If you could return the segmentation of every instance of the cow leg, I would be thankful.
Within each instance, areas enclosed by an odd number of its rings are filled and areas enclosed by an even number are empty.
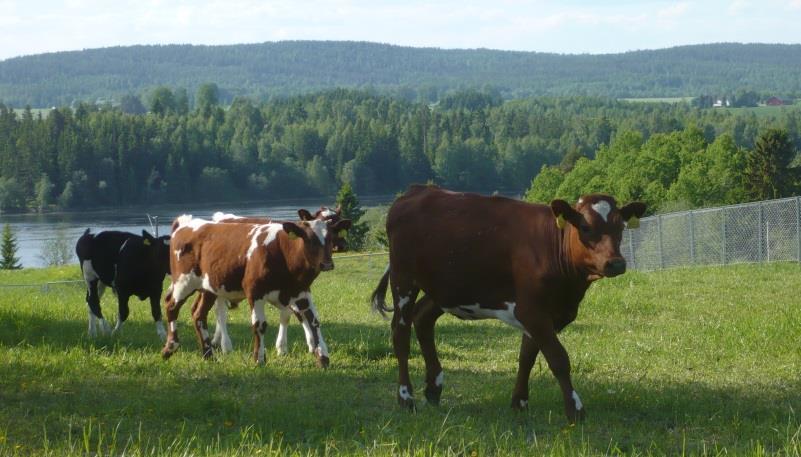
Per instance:
[[[279,327],[278,334],[276,338],[275,346],[278,356],[286,355],[288,351],[287,335],[288,327],[293,311],[288,307],[279,306]],[[304,332],[306,327],[304,326]]]
[[[442,368],[437,354],[434,337],[434,326],[439,317],[443,315],[443,311],[433,300],[424,295],[415,305],[414,326],[416,335],[425,361],[426,369],[426,382],[425,395],[429,404],[435,405],[439,405],[444,380]]]
[[[169,292],[165,295],[164,307],[168,323],[167,336],[165,345],[162,351],[163,358],[167,359],[178,350],[180,343],[177,331],[177,320],[180,309],[190,295],[200,286],[199,281],[190,279],[185,281],[186,275],[181,274],[176,282],[174,279]]]
[[[297,298],[290,300],[290,307],[302,317],[303,321],[304,330],[308,327],[313,339],[314,350],[312,351],[316,358],[317,366],[321,368],[327,368],[330,363],[330,359],[328,349],[321,332],[321,326],[318,313],[309,292],[303,292]]]
[[[566,416],[571,423],[582,420],[585,414],[581,401],[572,384],[570,373],[570,361],[567,352],[557,337],[552,321],[549,317],[538,314],[524,322],[524,328],[533,336],[533,341],[543,354],[553,374],[559,383],[562,392]],[[533,364],[534,353],[529,349],[528,357],[532,359],[527,364]],[[520,372],[517,379],[521,378]]]
[[[118,292],[118,318],[114,328],[112,331],[112,335],[116,334],[117,332],[121,331],[122,327],[124,323],[127,319],[129,315],[129,300],[130,296],[126,294]]]
[[[261,299],[257,300],[250,298],[248,300],[250,305],[251,313],[251,319],[254,338],[253,341],[253,355],[254,359],[257,364],[265,364],[265,350],[264,335],[266,331],[266,320],[264,310],[264,306],[265,300]]]
[[[86,299],[89,310],[89,322],[88,333],[90,337],[95,337],[97,334],[97,327],[99,326],[102,334],[108,334],[109,330],[109,326],[107,322],[103,317],[100,305],[100,298],[105,287],[99,279],[94,279],[87,281],[87,290]]]
[[[211,297],[206,293],[200,293],[198,299],[193,305],[193,318],[194,326],[201,352],[204,359],[211,359],[213,355],[212,345],[208,330],[208,325],[207,321],[208,313],[213,303]]]
[[[157,293],[151,294],[149,298],[150,302],[152,316],[155,323],[156,330],[157,334],[162,341],[166,341],[166,330],[162,318],[162,313],[159,301],[161,293],[160,291]]]
[[[414,411],[416,410],[413,394],[413,387],[410,380],[408,365],[408,361],[410,349],[410,335],[413,318],[414,305],[420,289],[408,287],[396,287],[392,289],[394,304],[394,312],[392,322],[392,333],[394,353],[398,361],[399,375],[399,386],[397,396],[397,401],[401,407]]]
[[[214,336],[212,340],[212,345],[220,348],[225,354],[232,352],[232,343],[227,328],[227,322],[228,300],[218,297],[215,302],[216,326]]]
[[[530,374],[535,362],[539,349],[530,336],[523,334],[520,349],[516,384],[513,393],[511,405],[513,409],[522,410],[527,409],[529,394],[528,385]]]

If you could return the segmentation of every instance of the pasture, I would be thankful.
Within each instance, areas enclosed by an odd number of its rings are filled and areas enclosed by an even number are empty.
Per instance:
[[[572,359],[574,383],[587,409],[587,421],[567,427],[558,385],[540,356],[533,371],[528,413],[517,413],[508,408],[516,370],[520,332],[495,321],[464,322],[446,315],[437,324],[437,342],[446,377],[441,407],[426,406],[421,390],[425,366],[414,339],[410,363],[419,409],[415,415],[397,408],[395,399],[397,368],[390,341],[389,323],[369,312],[368,297],[384,269],[386,256],[339,260],[333,272],[322,273],[312,288],[331,353],[331,369],[319,370],[306,350],[302,330],[294,318],[289,331],[290,355],[279,357],[269,350],[265,367],[255,367],[250,358],[250,329],[245,305],[230,313],[234,352],[207,363],[201,358],[189,321],[188,305],[182,311],[179,329],[184,346],[165,363],[146,302],[131,301],[131,316],[121,335],[88,339],[83,286],[66,285],[37,288],[0,288],[0,455],[401,455],[541,455],[654,454],[801,455],[801,301],[798,297],[801,271],[798,264],[740,265],[627,274],[593,284],[575,322],[560,335]],[[77,265],[64,268],[0,272],[0,285],[79,278]],[[102,299],[104,315],[115,320],[117,303],[109,292]],[[267,336],[274,342],[278,312],[269,309]]]

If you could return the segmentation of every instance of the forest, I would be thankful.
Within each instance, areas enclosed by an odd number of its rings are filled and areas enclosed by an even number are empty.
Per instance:
[[[127,111],[110,105],[80,104],[75,108],[57,108],[43,114],[0,105],[0,211],[20,211],[197,202],[260,201],[302,196],[331,196],[346,182],[359,194],[391,194],[403,190],[409,183],[432,182],[454,189],[523,194],[532,201],[547,201],[553,197],[576,198],[584,191],[610,191],[622,200],[645,199],[653,212],[798,194],[797,153],[801,144],[801,108],[787,107],[771,117],[719,109],[701,109],[688,104],[638,103],[591,97],[543,98],[503,101],[496,93],[471,90],[455,93],[434,104],[411,102],[371,92],[340,89],[257,102],[241,96],[223,108],[216,84],[203,84],[193,97],[191,108],[186,90],[160,87],[144,100],[132,95],[126,102]]]
[[[29,105],[38,108],[73,106],[81,101],[118,103],[127,94],[147,94],[161,85],[186,88],[190,99],[205,82],[215,82],[219,85],[221,101],[228,106],[236,97],[246,97],[258,102],[289,95],[306,94],[334,88],[371,90],[405,100],[432,103],[451,93],[470,88],[491,88],[506,99],[540,96],[600,96],[616,98],[651,97],[724,97],[738,90],[756,90],[767,96],[798,98],[801,94],[801,45],[719,43],[599,55],[579,54],[575,55],[476,49],[415,48],[364,42],[310,41],[284,41],[220,46],[163,45],[115,47],[17,57],[0,61],[0,102],[19,108]]]

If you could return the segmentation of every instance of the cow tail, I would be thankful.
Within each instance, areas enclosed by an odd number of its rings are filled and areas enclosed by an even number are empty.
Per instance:
[[[374,312],[377,312],[386,318],[386,312],[393,312],[394,310],[386,306],[385,297],[389,281],[390,269],[388,265],[386,270],[379,282],[371,297],[371,307]]]

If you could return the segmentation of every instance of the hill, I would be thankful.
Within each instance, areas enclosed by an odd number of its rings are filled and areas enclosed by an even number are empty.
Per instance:
[[[35,107],[63,106],[74,101],[118,100],[127,93],[141,94],[159,85],[185,88],[191,96],[202,83],[214,82],[222,89],[223,102],[240,95],[263,99],[335,87],[370,88],[412,100],[433,101],[443,94],[457,89],[491,86],[509,99],[537,95],[593,95],[613,97],[672,97],[714,94],[746,88],[779,95],[798,94],[801,90],[801,45],[721,43],[600,55],[572,55],[480,49],[464,50],[408,47],[362,42],[285,41],[221,46],[171,45],[116,47],[18,57],[0,61],[0,102],[18,107],[28,104]]]

